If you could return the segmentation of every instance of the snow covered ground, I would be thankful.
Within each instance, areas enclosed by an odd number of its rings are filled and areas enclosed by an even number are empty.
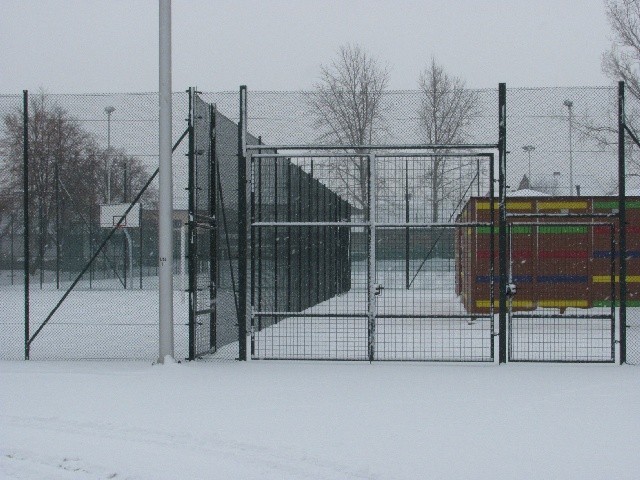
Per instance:
[[[0,362],[0,478],[12,479],[271,479],[415,479],[420,478],[475,479],[637,479],[640,471],[640,413],[640,370],[630,366],[521,364],[506,367],[401,363],[243,362],[197,362],[159,366],[138,362],[4,362]]]

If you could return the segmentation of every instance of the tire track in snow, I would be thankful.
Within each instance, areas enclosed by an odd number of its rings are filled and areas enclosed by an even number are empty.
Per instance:
[[[296,454],[279,449],[221,438],[213,432],[207,438],[200,438],[186,433],[172,433],[162,430],[139,428],[129,428],[103,422],[90,422],[72,421],[49,417],[39,417],[27,418],[16,416],[0,415],[0,425],[53,432],[59,435],[72,435],[99,440],[106,439],[142,446],[154,445],[163,448],[172,453],[179,451],[192,454],[199,453],[210,458],[215,455],[225,458],[234,458],[239,465],[250,466],[252,471],[261,472],[261,478],[330,479],[366,479],[373,480],[379,477],[369,472],[355,471],[351,467],[328,461],[306,454]],[[95,471],[108,471],[104,468],[81,466],[78,471],[85,470],[88,476],[76,478],[131,478],[138,478],[119,474],[114,477],[109,477],[110,473],[95,477],[90,475],[101,475]],[[74,458],[75,465],[83,465],[79,458]],[[67,458],[65,465],[71,464]]]

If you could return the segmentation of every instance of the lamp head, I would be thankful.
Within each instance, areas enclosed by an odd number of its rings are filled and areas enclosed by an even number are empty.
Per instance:
[[[106,106],[104,110],[107,115],[108,115],[112,114],[115,110],[115,107],[111,106]]]
[[[563,105],[571,109],[573,105],[573,102],[571,100],[567,99],[565,101],[564,99]]]

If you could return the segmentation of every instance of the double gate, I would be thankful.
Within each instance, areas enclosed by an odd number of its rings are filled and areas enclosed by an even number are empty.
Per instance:
[[[190,298],[190,358],[211,353],[243,359],[402,360],[485,362],[497,361],[615,362],[616,356],[618,304],[622,293],[617,274],[620,269],[618,212],[609,200],[507,198],[505,122],[501,120],[498,145],[388,145],[382,146],[264,145],[246,132],[246,90],[241,89],[239,124],[235,124],[192,93],[190,124],[189,286]]]
[[[493,307],[484,312],[467,312],[456,294],[456,254],[456,241],[459,230],[493,229],[493,222],[461,222],[458,216],[465,201],[478,192],[493,194],[493,154],[468,153],[469,147],[453,147],[439,151],[377,151],[337,153],[326,147],[323,153],[262,153],[259,147],[247,145],[249,223],[248,228],[249,286],[248,309],[251,358],[261,359],[283,359],[493,361],[495,329]],[[430,196],[431,186],[451,182],[449,193]],[[455,177],[435,178],[445,167],[456,172]],[[493,280],[483,286],[487,298],[493,298]],[[494,271],[493,256],[487,265]]]

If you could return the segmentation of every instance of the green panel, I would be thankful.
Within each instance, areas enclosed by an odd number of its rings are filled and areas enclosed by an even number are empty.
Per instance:
[[[539,226],[539,233],[542,234],[586,234],[588,227],[584,226]]]
[[[510,230],[512,234],[532,234],[532,228],[528,226],[513,226]],[[486,226],[477,227],[477,232],[480,234],[487,234],[491,233],[491,227]],[[497,236],[498,234],[498,229],[497,224],[494,231]]]
[[[597,201],[593,203],[594,209],[618,209],[618,201]],[[640,209],[640,201],[626,201],[625,203],[627,209]]]

